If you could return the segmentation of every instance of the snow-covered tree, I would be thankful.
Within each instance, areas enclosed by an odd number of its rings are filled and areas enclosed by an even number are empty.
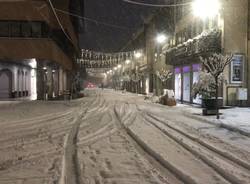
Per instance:
[[[223,73],[227,65],[229,65],[232,60],[233,55],[229,55],[223,56],[225,55],[215,53],[211,56],[207,58],[204,58],[200,57],[204,67],[204,71],[200,72],[200,78],[198,82],[194,84],[194,87],[193,92],[195,96],[198,94],[203,95],[208,98],[215,97],[216,99],[216,109],[217,119],[219,119],[219,107],[218,100],[219,86],[222,84],[223,80]]]
[[[198,95],[205,99],[215,97],[215,83],[214,79],[211,74],[206,71],[200,71],[199,74],[199,80],[193,84],[192,92],[192,96],[195,98],[197,98]]]
[[[169,70],[165,69],[161,69],[160,71],[156,71],[156,74],[162,82],[164,82],[171,78],[172,74],[173,73]]]
[[[210,73],[206,70],[201,70],[199,73],[199,80],[193,84],[192,91],[192,95],[195,99],[198,95],[202,96],[202,98],[207,99],[215,98],[216,96],[216,84],[215,79],[212,75],[211,73]],[[219,86],[223,84],[224,78],[223,74],[220,74],[218,82]]]

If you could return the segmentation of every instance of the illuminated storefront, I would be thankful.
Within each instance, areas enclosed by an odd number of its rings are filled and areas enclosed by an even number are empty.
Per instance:
[[[190,103],[201,104],[201,100],[200,97],[193,99],[192,94],[192,88],[193,84],[199,80],[199,72],[201,69],[201,64],[194,64],[190,65],[182,66],[175,67],[175,98],[180,101],[187,103]]]

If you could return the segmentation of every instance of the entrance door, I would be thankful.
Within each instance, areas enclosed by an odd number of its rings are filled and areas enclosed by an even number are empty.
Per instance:
[[[0,98],[10,98],[11,90],[11,72],[8,70],[3,70],[1,71],[0,72]]]

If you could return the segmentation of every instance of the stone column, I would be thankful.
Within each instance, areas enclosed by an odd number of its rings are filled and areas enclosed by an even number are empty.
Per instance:
[[[40,62],[39,60],[37,63],[37,73],[36,71],[37,77],[37,99],[40,100],[45,100],[45,80],[44,80],[45,78],[44,73],[43,66]]]
[[[63,74],[63,90],[67,90],[68,89],[67,84],[67,73],[64,69]]]
[[[56,98],[59,94],[59,71],[58,70],[54,70],[53,74],[52,72],[53,80],[53,84],[54,94]]]
[[[64,86],[64,73],[62,67],[60,67],[59,70],[59,75],[58,79],[59,81],[58,80],[59,86],[59,95],[62,95],[63,94]]]
[[[47,87],[48,99],[54,98],[53,97],[53,82],[52,71],[51,67],[48,67],[47,70]]]

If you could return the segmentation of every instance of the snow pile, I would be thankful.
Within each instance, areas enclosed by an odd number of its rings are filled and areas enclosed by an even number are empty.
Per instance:
[[[215,116],[202,116],[202,112],[201,114],[202,109],[193,107],[191,106],[185,106],[179,105],[179,107],[182,107],[182,110],[186,116],[194,118],[209,123],[215,124],[222,127],[226,128],[230,130],[239,132],[243,134],[244,135],[250,136],[250,120],[249,122],[250,116],[250,108],[240,108],[222,109],[221,108],[220,113],[222,113],[220,120],[217,120]]]

